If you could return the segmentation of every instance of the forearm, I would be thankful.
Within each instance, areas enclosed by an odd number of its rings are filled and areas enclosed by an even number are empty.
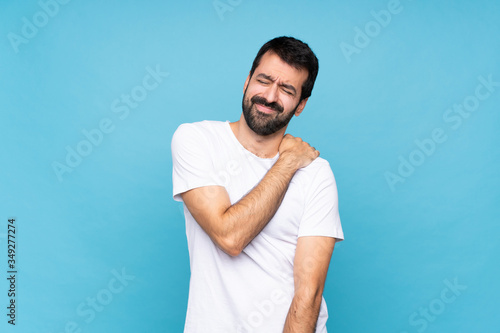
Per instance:
[[[295,253],[294,264],[294,296],[285,322],[284,333],[311,333],[315,332],[322,301],[325,282],[330,260],[335,244],[335,238],[318,236],[310,236],[308,237],[299,237]]]
[[[322,296],[321,294],[315,294],[311,296],[301,296],[296,294],[293,299],[287,316],[284,328],[283,333],[314,333],[315,331],[321,304]]]
[[[259,183],[246,195],[236,203],[232,204],[228,193],[223,186],[204,186],[192,189],[181,194],[183,200],[193,217],[219,248],[231,256],[236,256],[256,237],[272,218],[278,209],[285,195],[292,177],[298,169],[305,167],[319,156],[319,152],[302,140],[288,134],[283,137],[279,147],[279,158]]]
[[[222,217],[222,226],[224,235],[234,249],[236,254],[238,253],[255,238],[273,217],[280,205],[286,193],[289,184],[297,168],[286,159],[278,159],[271,169],[268,171],[259,184],[240,200],[228,208],[224,213]]]

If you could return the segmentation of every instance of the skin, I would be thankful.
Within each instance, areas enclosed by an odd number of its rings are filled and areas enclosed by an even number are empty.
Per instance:
[[[232,131],[241,144],[248,150],[259,157],[266,158],[274,157],[279,152],[279,158],[256,187],[236,203],[231,204],[227,190],[221,186],[209,186],[193,189],[181,194],[183,201],[195,219],[218,247],[231,256],[237,256],[260,232],[273,217],[281,203],[293,176],[298,169],[305,167],[319,156],[319,152],[300,138],[284,134],[287,126],[270,135],[259,135],[250,128],[242,114],[239,120],[230,124]],[[297,332],[304,333],[314,332],[319,312],[326,275],[336,239],[328,237],[299,237],[297,244],[294,265],[294,278],[295,292],[283,331],[287,333]],[[267,120],[271,117],[285,118],[292,115],[299,116],[307,103],[307,99],[300,101],[301,88],[308,75],[307,70],[298,70],[283,62],[277,55],[267,52],[262,58],[252,77],[248,76],[244,85],[244,101],[248,102],[258,122]],[[252,96],[262,97],[269,103],[275,102],[280,106],[281,112],[251,101]]]

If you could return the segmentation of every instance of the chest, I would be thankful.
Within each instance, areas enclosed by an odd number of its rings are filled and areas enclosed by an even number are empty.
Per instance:
[[[306,184],[302,184],[301,179],[294,177],[290,183],[286,193],[278,209],[275,214],[264,229],[262,230],[261,234],[268,237],[272,240],[286,244],[295,246],[299,227],[304,212],[305,200],[305,188]],[[247,164],[240,160],[230,160],[226,165],[225,172],[220,174],[224,177],[226,191],[227,189],[232,204],[237,202],[251,191],[254,187],[258,185],[269,169],[271,165]]]

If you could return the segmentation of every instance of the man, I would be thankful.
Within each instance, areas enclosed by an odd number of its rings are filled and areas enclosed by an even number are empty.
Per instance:
[[[178,126],[172,140],[174,199],[184,203],[191,272],[190,287],[185,332],[262,332],[266,333],[283,332],[326,332],[327,309],[322,295],[327,272],[335,242],[344,238],[338,213],[336,184],[328,161],[318,157],[320,153],[299,138],[284,133],[291,118],[301,114],[311,93],[318,70],[318,59],[305,43],[290,37],[280,37],[267,42],[259,51],[244,85],[243,113],[237,122],[206,121]]]

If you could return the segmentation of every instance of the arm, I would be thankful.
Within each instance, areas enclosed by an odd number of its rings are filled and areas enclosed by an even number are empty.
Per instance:
[[[295,292],[286,320],[283,333],[314,333],[315,331],[321,304],[323,291],[329,264],[335,243],[335,238],[318,236],[311,236],[307,237],[299,237],[297,244],[294,262],[294,278]]]
[[[246,246],[264,228],[274,215],[279,207],[293,176],[297,170],[310,164],[315,158],[319,156],[319,152],[300,139],[287,134],[283,139],[279,147],[279,157],[277,161],[264,177],[259,184],[238,202],[231,205],[228,193],[223,186],[209,186],[192,189],[181,194],[182,198],[188,209],[198,223],[217,245],[225,252],[233,256],[239,255]]]

